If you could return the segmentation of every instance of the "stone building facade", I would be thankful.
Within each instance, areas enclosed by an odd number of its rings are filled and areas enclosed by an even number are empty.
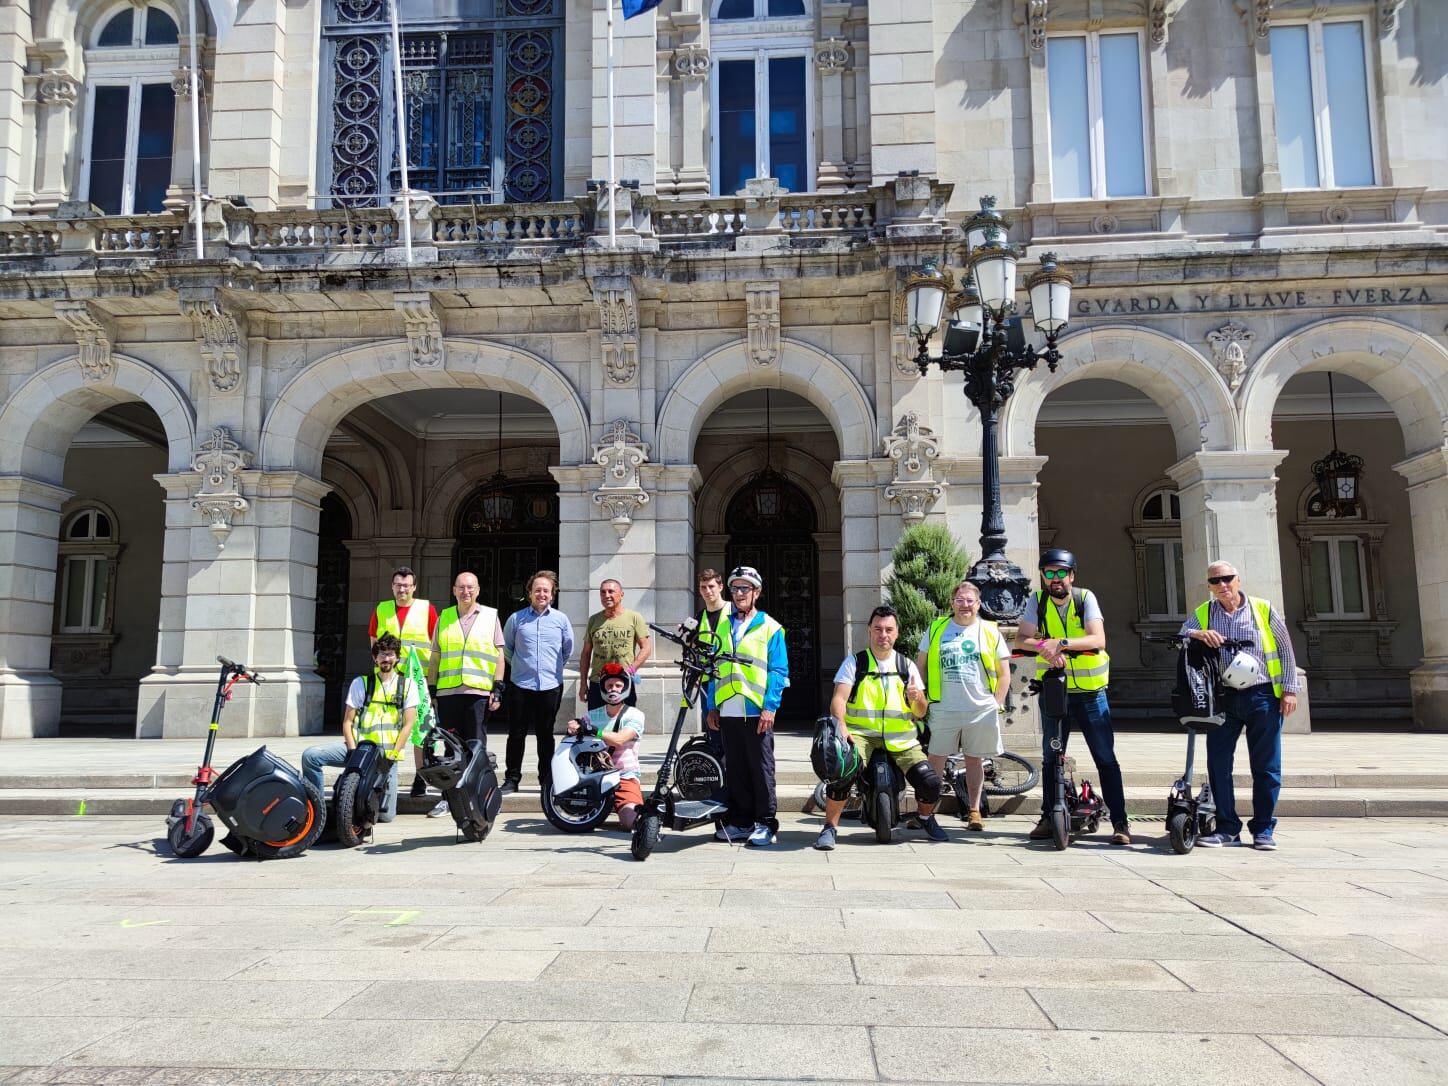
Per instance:
[[[766,569],[765,605],[791,628],[791,718],[812,719],[839,658],[858,645],[902,529],[925,518],[947,523],[974,552],[980,512],[980,423],[953,376],[919,376],[904,319],[904,277],[929,257],[960,268],[963,218],[996,194],[1027,273],[1048,249],[1077,277],[1062,366],[1024,375],[1003,414],[1000,450],[1011,555],[1030,570],[1042,544],[1071,545],[1107,612],[1119,712],[1160,716],[1170,660],[1138,647],[1138,633],[1172,628],[1199,598],[1209,557],[1233,559],[1251,592],[1284,602],[1317,719],[1448,727],[1448,276],[1448,145],[1433,136],[1448,105],[1448,24],[1427,0],[673,0],[616,28],[618,201],[607,203],[603,0],[400,0],[412,200],[397,197],[396,116],[383,0],[251,0],[224,41],[203,40],[201,256],[192,222],[186,9],[167,0],[29,0],[0,7],[0,735],[52,735],[73,724],[182,736],[205,728],[218,652],[263,669],[270,681],[228,710],[227,731],[261,735],[319,731],[333,717],[343,677],[366,665],[365,619],[399,563],[418,568],[422,594],[442,603],[459,565],[479,571],[486,601],[511,610],[533,568],[560,570],[563,607],[582,628],[601,577],[618,577],[645,616],[672,624],[692,610],[694,569],[746,560]],[[1331,447],[1365,458],[1360,515],[1322,517],[1310,465]],[[673,671],[651,666],[645,705],[662,716]]]

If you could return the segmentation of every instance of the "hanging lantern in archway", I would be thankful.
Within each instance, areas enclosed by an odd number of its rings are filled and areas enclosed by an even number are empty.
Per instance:
[[[502,469],[502,393],[498,392],[497,430],[497,470],[485,482],[478,503],[486,530],[492,532],[501,530],[513,521],[515,499],[508,489],[508,480]]]
[[[1335,420],[1335,401],[1332,374],[1328,373],[1328,382],[1332,443],[1332,449],[1312,465],[1312,473],[1317,485],[1317,498],[1324,515],[1337,518],[1358,516],[1364,461],[1362,457],[1345,453],[1338,447]]]

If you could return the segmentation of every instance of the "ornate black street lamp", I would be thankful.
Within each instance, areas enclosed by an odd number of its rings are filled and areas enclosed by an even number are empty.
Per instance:
[[[928,342],[939,326],[946,308],[949,282],[931,262],[906,280],[907,321],[918,343],[916,363],[924,376],[933,360],[944,371],[964,371],[964,394],[980,413],[982,426],[983,500],[980,543],[981,555],[966,576],[981,589],[982,611],[991,620],[1013,622],[1022,615],[1031,581],[1006,555],[1007,542],[1001,505],[997,432],[998,414],[1013,391],[1017,370],[1033,369],[1042,359],[1054,373],[1061,356],[1055,346],[1068,321],[1072,277],[1057,266],[1055,254],[1043,254],[1040,267],[1026,282],[1035,328],[1046,336],[1044,351],[1026,342],[1020,319],[1011,316],[1015,308],[1017,254],[1004,242],[1004,222],[994,210],[993,196],[981,199],[981,212],[965,223],[968,248],[968,274],[964,290],[948,300],[951,314],[938,359],[929,357]]]

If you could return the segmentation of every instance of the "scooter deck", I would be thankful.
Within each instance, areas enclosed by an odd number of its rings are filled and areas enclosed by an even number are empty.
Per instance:
[[[696,823],[711,820],[724,815],[728,809],[727,805],[709,800],[678,800],[673,807],[675,823],[685,822]]]

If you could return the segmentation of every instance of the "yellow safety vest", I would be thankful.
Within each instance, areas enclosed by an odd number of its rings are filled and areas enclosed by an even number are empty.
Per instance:
[[[864,737],[881,739],[889,752],[901,752],[919,745],[918,727],[905,696],[905,680],[892,673],[881,673],[873,652],[866,649],[867,673],[857,685],[855,695],[845,706],[845,723],[851,731]],[[906,663],[905,658],[896,653],[897,667]]]
[[[1104,649],[1088,655],[1068,659],[1066,670],[1068,692],[1082,692],[1093,693],[1107,688],[1109,680],[1109,657]],[[1070,597],[1064,629],[1061,628],[1060,614],[1053,602],[1043,598],[1043,593],[1037,592],[1034,596],[1038,612],[1042,617],[1042,627],[1039,633],[1044,639],[1055,640],[1088,636],[1083,621],[1077,612],[1074,591]],[[1048,669],[1043,659],[1037,656],[1036,679],[1043,677]],[[1053,617],[1057,630],[1051,630]]]
[[[698,641],[704,645],[712,645],[722,643],[727,635],[729,609],[727,605],[718,612],[718,620],[711,626],[709,611],[702,610],[698,620],[699,624]],[[688,697],[681,697],[680,707],[688,708]],[[727,632],[721,634],[721,629]]]
[[[492,690],[500,661],[500,650],[493,637],[497,622],[497,611],[481,605],[468,637],[464,638],[456,606],[447,609],[440,615],[437,633],[439,660],[437,685],[440,691],[460,687],[465,687],[485,692]]]
[[[401,757],[393,753],[401,730],[404,703],[407,695],[407,678],[395,672],[395,684],[390,697],[384,690],[381,676],[374,670],[369,684],[364,678],[364,689],[370,685],[370,696],[354,721],[354,735],[359,742],[369,740],[377,744],[388,758]]]
[[[1259,637],[1259,641],[1273,687],[1274,696],[1281,699],[1283,691],[1283,667],[1275,638],[1270,624],[1271,604],[1266,600],[1247,597],[1247,603],[1251,607]],[[1209,600],[1198,607],[1194,615],[1202,631],[1209,629],[1209,612],[1213,601]]]
[[[728,661],[719,666],[719,685],[713,702],[716,708],[723,705],[731,697],[741,695],[756,709],[762,708],[767,688],[768,676],[768,646],[774,634],[782,629],[779,623],[767,614],[762,614],[762,621],[746,632],[736,645],[734,641],[732,622],[727,615],[721,619],[718,629],[722,651],[740,657],[744,662],[737,664]]]
[[[982,618],[979,622],[981,634],[977,652],[990,691],[994,694],[998,684],[997,666],[1000,658],[1009,654],[998,625]],[[927,653],[927,697],[932,704],[941,700],[942,684],[940,654],[944,631],[953,620],[953,616],[945,616],[932,621],[929,630],[929,641]]]
[[[389,633],[401,640],[404,651],[410,651],[417,656],[424,669],[429,664],[432,652],[428,624],[431,607],[429,600],[415,598],[407,613],[405,623],[399,625],[397,618],[397,606],[395,601],[388,600],[378,604],[375,610],[377,635]]]

